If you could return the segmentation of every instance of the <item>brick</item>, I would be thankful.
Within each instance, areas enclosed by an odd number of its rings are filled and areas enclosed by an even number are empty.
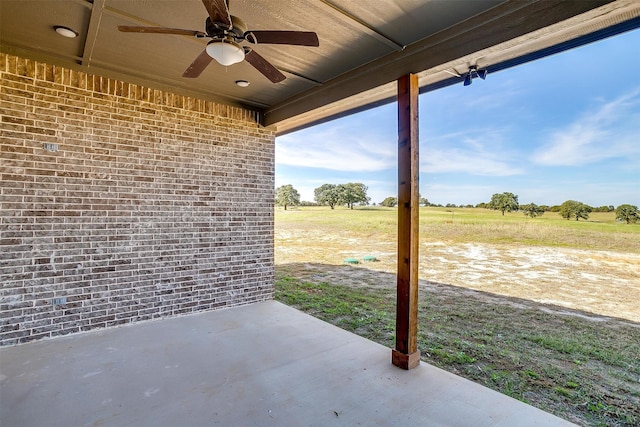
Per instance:
[[[0,243],[0,280],[3,284],[0,296],[0,345],[9,345],[99,328],[256,302],[273,297],[273,234],[274,132],[255,124],[256,113],[206,101],[0,54],[0,68],[5,67],[0,84],[0,159],[3,165],[0,192],[0,224],[5,225]],[[58,152],[45,152],[42,143],[58,143]],[[50,299],[65,297],[67,303],[53,306]]]

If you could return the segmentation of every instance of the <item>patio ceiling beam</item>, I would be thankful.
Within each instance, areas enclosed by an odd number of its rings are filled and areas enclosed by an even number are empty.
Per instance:
[[[266,126],[284,123],[286,129],[306,127],[322,120],[324,110],[333,103],[339,103],[347,98],[395,81],[402,76],[411,73],[418,73],[478,52],[563,21],[611,2],[614,0],[571,1],[555,0],[510,0],[485,12],[427,38],[407,46],[404,50],[391,53],[379,59],[352,70],[309,90],[266,109],[264,122]],[[343,108],[346,114],[351,109],[347,106]]]
[[[420,353],[417,346],[418,280],[419,195],[418,174],[419,159],[418,116],[418,97],[419,93],[418,78],[416,74],[408,74],[397,80],[398,92],[398,233],[397,286],[396,343],[395,348],[392,352],[392,364],[407,370],[420,366]]]
[[[102,18],[104,7],[104,0],[93,0],[89,24],[87,32],[81,65],[88,66],[90,65]]]

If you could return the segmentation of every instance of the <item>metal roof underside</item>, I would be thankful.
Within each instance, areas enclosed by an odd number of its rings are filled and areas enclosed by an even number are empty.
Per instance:
[[[116,28],[120,25],[159,26],[203,31],[207,12],[201,0],[1,0],[0,5],[0,48],[3,52],[108,77],[258,111],[265,126],[276,126],[279,135],[395,100],[397,78],[408,73],[418,73],[421,93],[462,81],[455,74],[463,75],[473,65],[493,72],[629,30],[640,26],[640,3],[636,0],[375,0],[366,1],[336,0],[230,0],[230,13],[242,19],[251,30],[292,30],[317,32],[320,47],[257,44],[252,47],[286,76],[284,82],[273,84],[245,61],[225,68],[213,61],[197,79],[183,78],[182,73],[204,49],[208,40],[183,35],[122,33]],[[76,39],[60,37],[52,30],[55,25],[67,26],[80,33]],[[249,80],[250,87],[237,87],[235,80]],[[629,46],[631,55],[638,48]]]

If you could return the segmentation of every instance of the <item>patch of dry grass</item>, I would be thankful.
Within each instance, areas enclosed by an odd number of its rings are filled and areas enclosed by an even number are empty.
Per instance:
[[[551,224],[506,214],[504,221],[499,212],[476,209],[465,210],[466,220],[462,225],[442,221],[452,215],[442,210],[426,210],[421,220],[419,273],[421,279],[584,310],[600,315],[621,317],[634,321],[640,321],[640,235],[640,225],[629,226],[615,223],[581,223],[576,226],[576,221],[554,220]],[[366,256],[375,256],[379,262],[360,264],[367,269],[394,273],[396,269],[396,211],[392,209],[371,210],[315,210],[276,212],[275,255],[276,264],[305,263],[341,265],[346,258],[362,259]],[[624,251],[607,249],[613,246],[628,248]],[[357,283],[361,278],[356,274],[350,281]],[[535,238],[535,245],[529,242]]]

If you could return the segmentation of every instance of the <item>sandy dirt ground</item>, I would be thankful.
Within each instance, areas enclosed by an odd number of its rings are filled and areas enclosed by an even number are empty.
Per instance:
[[[449,244],[425,241],[420,244],[419,275],[423,286],[434,282],[547,304],[584,312],[584,316],[596,320],[601,316],[620,318],[640,323],[640,255],[605,251],[589,251],[569,248],[482,244],[478,243]],[[308,230],[275,230],[276,265],[293,267],[297,276],[312,280],[317,280],[354,286],[376,286],[393,287],[396,283],[388,283],[390,275],[380,275],[375,272],[396,273],[396,244],[370,235],[362,238],[346,236],[328,236]],[[357,258],[361,263],[346,268],[345,258]],[[363,262],[364,256],[374,256],[378,262]],[[580,315],[572,310],[571,314]]]

